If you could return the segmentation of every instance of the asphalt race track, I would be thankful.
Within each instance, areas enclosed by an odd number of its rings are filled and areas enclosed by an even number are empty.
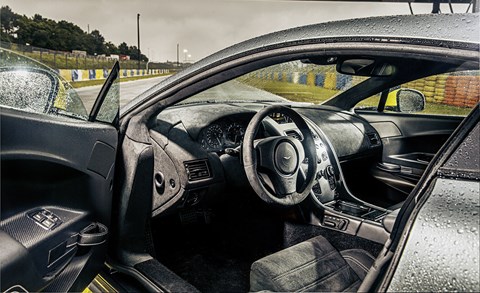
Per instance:
[[[195,102],[199,102],[203,101],[208,102],[231,100],[232,102],[237,101],[248,102],[267,101],[285,101],[285,99],[273,94],[244,84],[237,81],[231,81],[215,87],[200,93],[195,96]],[[137,96],[166,78],[165,76],[160,77],[120,83],[120,108]],[[89,112],[102,86],[92,86],[76,89],[85,106]],[[189,102],[189,99],[184,102]]]
[[[123,82],[120,83],[120,108],[126,104],[131,100],[146,90],[157,84],[169,76],[163,76],[159,77],[133,81]],[[101,88],[101,84],[97,86],[92,86],[80,88],[76,89],[76,90],[84,104],[88,112],[91,108]]]

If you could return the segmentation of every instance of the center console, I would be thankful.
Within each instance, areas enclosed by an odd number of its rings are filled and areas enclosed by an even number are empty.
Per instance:
[[[312,211],[312,224],[354,235],[379,243],[385,243],[389,237],[390,232],[384,225],[384,220],[392,211],[360,201],[351,194],[342,179],[341,172],[338,176],[332,175],[331,177],[335,178],[333,187],[326,179],[321,189],[312,189],[312,200],[323,209]],[[319,179],[319,186],[322,182]]]
[[[398,211],[394,212],[380,208],[357,202],[337,199],[324,204],[325,209],[322,212],[314,211],[310,220],[312,224],[339,231],[345,233],[358,236],[382,244],[386,242],[391,231],[390,223],[394,223],[396,215]],[[386,218],[389,224],[386,227]]]
[[[384,218],[393,211],[370,204],[359,199],[352,194],[345,183],[341,166],[332,145],[321,129],[313,123],[309,124],[314,131],[314,139],[317,151],[318,166],[317,167],[316,184],[313,186],[309,203],[305,204],[305,208],[310,211],[310,223],[316,225],[368,239],[382,244],[386,242],[391,232],[384,225]],[[396,217],[389,217],[389,222],[394,221]]]
[[[332,207],[336,211],[345,214],[376,222],[381,223],[383,218],[387,213],[387,211],[377,209],[360,204],[355,203],[341,200],[335,200],[326,205]]]

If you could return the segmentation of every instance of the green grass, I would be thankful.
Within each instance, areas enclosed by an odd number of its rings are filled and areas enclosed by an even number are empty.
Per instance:
[[[318,104],[328,99],[338,93],[339,91],[335,90],[331,90],[315,86],[311,86],[291,83],[273,80],[267,80],[252,78],[240,78],[239,81],[254,87],[267,91],[295,102],[308,102]],[[472,110],[469,108],[459,107],[442,104],[427,102],[425,110],[418,113],[421,114],[451,115],[466,116]],[[357,106],[377,106],[379,102],[379,96],[377,95],[364,100],[360,102]]]
[[[105,79],[100,79],[96,80],[90,80],[82,81],[70,82],[73,88],[78,88],[90,86],[101,85],[105,82]],[[145,79],[157,77],[171,75],[169,74],[158,74],[156,75],[148,75],[142,76],[128,77],[122,78],[121,77],[120,82],[132,81]]]
[[[470,113],[472,109],[470,108],[466,108],[453,106],[445,105],[446,104],[429,103],[427,102],[425,110],[420,113],[425,114],[436,114],[451,115],[466,116]]]
[[[249,85],[272,93],[285,98],[291,101],[300,102],[308,102],[317,104],[322,102],[328,99],[334,95],[339,92],[336,90],[331,90],[319,87],[285,82],[272,80],[250,79],[239,79],[239,81]]]

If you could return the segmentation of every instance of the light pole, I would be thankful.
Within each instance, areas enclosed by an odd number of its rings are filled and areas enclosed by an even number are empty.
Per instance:
[[[176,47],[177,51],[176,49],[177,53],[177,67],[179,67],[179,45],[177,42],[177,49]]]
[[[140,55],[141,57],[140,48],[140,36],[139,23],[140,15],[141,14],[137,13],[137,35],[138,53],[138,57],[137,68],[140,69]]]

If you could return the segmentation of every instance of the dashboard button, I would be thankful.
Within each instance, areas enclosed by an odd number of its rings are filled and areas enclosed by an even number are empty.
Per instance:
[[[48,219],[46,219],[40,223],[42,224],[42,225],[49,229],[53,227],[55,224],[52,220]]]
[[[37,213],[32,216],[32,218],[38,221],[39,222],[40,222],[46,217],[40,212]]]
[[[51,230],[63,223],[62,222],[62,221],[58,216],[51,212],[45,209],[42,209],[35,211],[28,214],[27,216],[38,224],[42,226],[44,228]]]
[[[326,152],[322,152],[321,156],[324,161],[326,161],[328,158],[328,156]]]

